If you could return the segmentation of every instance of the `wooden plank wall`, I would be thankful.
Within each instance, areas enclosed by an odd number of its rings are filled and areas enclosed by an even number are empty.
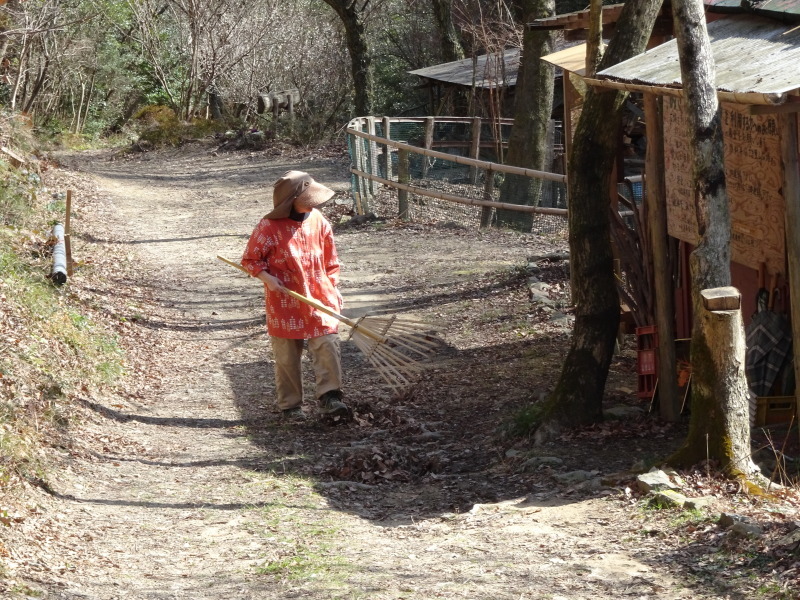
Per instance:
[[[756,269],[764,262],[770,274],[785,274],[784,207],[778,123],[775,115],[748,115],[746,106],[722,103],[722,118],[727,186],[731,210],[731,247],[732,261]],[[686,122],[681,100],[675,97],[664,97],[665,168],[669,235],[694,245],[699,239],[693,201],[691,156],[686,131]]]

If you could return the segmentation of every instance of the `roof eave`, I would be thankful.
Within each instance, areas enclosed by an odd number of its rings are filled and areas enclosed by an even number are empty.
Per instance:
[[[657,84],[637,83],[608,79],[584,78],[585,83],[593,88],[604,89],[611,89],[632,92],[636,92],[683,97],[685,93],[682,86]],[[717,89],[717,93],[719,101],[753,105],[778,105],[786,103],[791,98],[790,93],[741,92]]]

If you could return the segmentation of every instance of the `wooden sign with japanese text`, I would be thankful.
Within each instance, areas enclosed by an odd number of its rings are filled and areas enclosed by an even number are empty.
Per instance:
[[[784,238],[784,202],[781,192],[782,177],[780,157],[780,140],[777,121],[774,115],[748,115],[746,107],[724,102],[721,107],[724,144],[726,180],[731,213],[731,257],[734,262],[756,269],[765,262],[769,273],[783,273],[785,261]],[[694,204],[691,157],[686,123],[681,100],[674,97],[664,97],[664,133],[668,230],[670,235],[695,245],[699,240]]]

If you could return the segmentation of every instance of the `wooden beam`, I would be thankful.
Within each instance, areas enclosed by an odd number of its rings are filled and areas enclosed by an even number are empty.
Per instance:
[[[800,112],[800,102],[792,101],[787,101],[786,103],[777,105],[752,105],[748,107],[748,113],[751,115],[788,114]],[[798,97],[789,97],[793,99]]]
[[[652,259],[655,297],[655,318],[660,341],[658,348],[658,387],[659,409],[661,417],[668,422],[676,422],[680,419],[681,404],[678,391],[674,316],[675,312],[674,289],[669,256],[667,227],[664,141],[662,100],[654,94],[644,94],[645,121],[647,130],[647,148],[645,170],[645,203]]]
[[[790,303],[792,330],[795,380],[800,383],[800,164],[798,138],[798,117],[796,113],[779,115],[781,135],[781,152],[784,171],[783,176],[783,193],[785,204],[785,219],[786,251],[788,258],[788,277],[790,288]]]

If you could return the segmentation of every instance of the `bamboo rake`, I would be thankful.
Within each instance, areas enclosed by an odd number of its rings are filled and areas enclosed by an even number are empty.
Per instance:
[[[283,287],[288,295],[338,320],[351,328],[350,337],[356,346],[394,391],[399,391],[413,382],[414,378],[423,368],[418,361],[429,358],[445,345],[431,326],[422,322],[400,319],[396,316],[365,315],[356,321],[334,311],[316,300]],[[218,259],[250,275],[242,265],[217,255]]]

